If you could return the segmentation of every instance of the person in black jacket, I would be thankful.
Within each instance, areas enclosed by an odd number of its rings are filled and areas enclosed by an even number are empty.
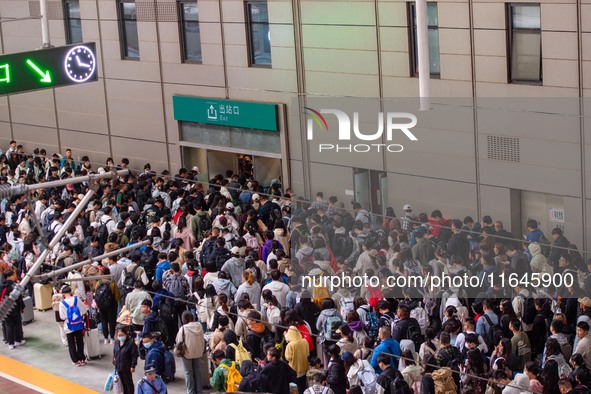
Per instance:
[[[290,382],[296,383],[297,374],[285,361],[281,360],[281,355],[279,350],[273,346],[267,350],[267,358],[269,361],[265,367],[261,371],[260,376],[259,391],[280,394],[290,394]]]
[[[452,227],[453,235],[449,240],[447,244],[447,249],[450,256],[456,256],[461,257],[463,261],[468,261],[469,257],[469,242],[467,238],[467,232],[461,231],[462,227],[462,222],[455,218],[452,222]]]
[[[403,379],[401,372],[397,369],[393,368],[390,363],[390,356],[385,354],[380,354],[377,360],[378,364],[382,370],[381,374],[377,378],[377,383],[383,390],[382,392],[385,394],[394,394],[391,389],[391,383],[397,378]]]
[[[114,345],[113,354],[113,364],[118,375],[119,375],[123,389],[124,394],[134,394],[134,384],[132,375],[135,370],[139,353],[138,348],[130,334],[128,327],[121,326],[117,328],[116,335],[117,340]]]
[[[563,234],[563,230],[557,227],[553,229],[551,233],[552,241],[552,247],[550,253],[549,259],[554,268],[558,267],[560,258],[562,253],[568,253],[568,250],[564,249],[569,247],[570,243],[567,238]]]
[[[328,350],[330,357],[326,373],[327,375],[327,382],[335,394],[346,394],[347,375],[344,363],[340,356],[340,347],[337,345],[332,345]]]
[[[536,315],[534,319],[533,326],[530,336],[532,351],[532,358],[543,353],[545,344],[550,332],[550,324],[553,319],[553,313],[550,307],[548,300],[544,298],[537,298],[535,302]]]
[[[409,332],[409,328],[412,324],[416,329],[418,329],[419,334],[421,331],[420,326],[417,320],[410,317],[410,311],[407,305],[399,304],[397,311],[397,315],[399,319],[392,327],[392,338],[399,342],[405,339],[414,340],[408,337]]]
[[[25,308],[22,296],[19,296],[16,304],[3,322],[5,330],[5,338],[9,346],[9,350],[26,343],[23,339],[23,331],[22,318],[21,314]],[[0,287],[0,302],[10,295],[17,280],[17,276],[16,271],[10,269],[4,272],[4,279]]]

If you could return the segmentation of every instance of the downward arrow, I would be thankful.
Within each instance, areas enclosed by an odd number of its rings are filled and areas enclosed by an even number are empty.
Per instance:
[[[44,72],[34,63],[29,59],[26,60],[27,64],[42,77],[39,82],[46,83],[50,83],[52,82],[50,74],[48,70]]]

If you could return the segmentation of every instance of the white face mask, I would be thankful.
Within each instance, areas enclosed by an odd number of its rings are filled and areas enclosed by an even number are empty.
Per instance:
[[[116,338],[121,342],[125,342],[125,341],[127,337],[125,336],[120,336]]]

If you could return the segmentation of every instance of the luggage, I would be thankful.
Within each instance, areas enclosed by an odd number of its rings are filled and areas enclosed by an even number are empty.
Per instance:
[[[199,369],[201,376],[201,380],[203,387],[203,389],[210,388],[210,383],[209,362],[208,353],[209,352],[205,351],[202,356],[199,360]]]
[[[87,328],[84,336],[85,350],[88,359],[100,359],[102,356],[101,352],[100,339],[99,333],[98,329],[90,329],[89,331]]]
[[[52,284],[46,284],[44,285],[39,283],[35,283],[34,288],[35,308],[40,311],[44,311],[52,309]]]
[[[24,311],[22,314],[22,321],[23,325],[30,323],[34,320],[33,301],[31,297],[27,295],[27,296],[23,298],[23,300],[25,307]],[[50,307],[51,309],[51,304]]]

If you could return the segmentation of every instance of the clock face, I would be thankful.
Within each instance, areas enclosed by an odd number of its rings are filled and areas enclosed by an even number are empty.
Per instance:
[[[66,54],[64,61],[65,72],[72,81],[77,82],[84,82],[92,77],[96,69],[96,60],[92,51],[86,46],[81,45],[73,48]]]

